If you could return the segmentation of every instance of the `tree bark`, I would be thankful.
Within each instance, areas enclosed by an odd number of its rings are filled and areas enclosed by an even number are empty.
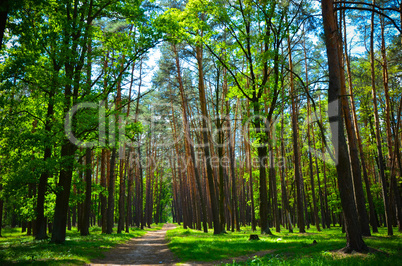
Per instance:
[[[102,188],[103,191],[101,192],[99,198],[100,196],[101,219],[102,233],[106,233],[106,229],[107,221],[106,216],[107,218],[107,199],[105,194],[107,185],[106,182],[106,159],[107,151],[104,149],[102,149],[101,158],[101,177],[100,184]]]
[[[64,167],[60,170],[59,181],[57,185],[58,189],[59,189],[57,195],[54,215],[53,230],[51,241],[53,243],[59,244],[64,243],[66,235],[67,214],[68,210],[70,193],[73,170],[74,160],[73,156],[77,147],[66,139],[62,146],[61,151],[61,157],[65,159],[65,163]]]
[[[120,165],[119,170],[120,180],[119,185],[120,183],[119,190],[119,215],[117,233],[121,233],[124,229],[125,217],[125,202],[126,182],[126,174],[127,164],[125,159],[121,157],[120,161]],[[123,150],[125,150],[125,147],[123,147]],[[125,156],[124,154],[123,152],[123,156]]]
[[[269,182],[272,193],[272,203],[273,213],[275,224],[275,228],[276,232],[280,233],[280,216],[278,206],[277,186],[276,179],[275,162],[273,149],[273,145],[271,143],[269,146],[269,178],[270,182]]]
[[[353,182],[354,186],[354,192],[357,211],[358,217],[360,224],[361,229],[364,236],[369,236],[372,234],[370,232],[369,221],[365,204],[365,200],[361,177],[361,171],[358,152],[357,145],[355,130],[354,126],[352,122],[351,115],[348,98],[346,97],[341,97],[343,112],[345,122],[349,148]],[[341,78],[341,95],[347,95],[346,90],[346,85],[344,73],[344,62],[342,54],[342,41],[338,43],[340,44],[338,56],[340,56],[339,60],[341,63],[341,72],[340,70]],[[342,16],[342,12],[340,18],[340,29],[342,29],[342,23],[343,21]],[[338,37],[341,38],[341,35]]]
[[[348,54],[346,29],[345,22],[345,16],[343,16],[344,32],[344,53],[347,73],[348,81],[349,92],[351,99],[351,110],[353,118],[353,123],[358,147],[361,160],[361,166],[363,170],[363,179],[365,183],[367,197],[369,205],[370,219],[370,223],[372,227],[373,232],[378,232],[376,220],[375,215],[374,205],[372,197],[370,190],[370,184],[368,180],[368,176],[366,163],[363,151],[363,148],[358,125],[356,111],[355,103],[354,103],[352,79],[350,66],[350,62]]]
[[[106,217],[107,217],[106,234],[112,234],[114,225],[114,202],[115,182],[115,177],[114,179],[115,173],[114,175],[116,156],[116,147],[112,148],[111,161],[110,159],[109,173],[108,194],[108,203]]]
[[[339,46],[340,38],[334,13],[333,0],[323,0],[321,2],[323,21],[325,40],[327,51],[329,74],[328,103],[328,113],[333,144],[335,148],[336,167],[338,178],[338,184],[341,198],[341,202],[345,218],[347,243],[344,252],[350,252],[354,250],[358,252],[367,251],[368,249],[362,238],[360,225],[356,219],[357,215],[356,207],[353,195],[353,185],[349,162],[349,157],[346,140],[344,134],[342,110],[342,105],[340,100],[341,95],[341,67],[339,59]]]
[[[308,150],[309,164],[310,180],[312,196],[313,204],[313,212],[315,224],[317,231],[321,231],[319,223],[318,212],[317,204],[316,200],[315,189],[314,177],[313,170],[313,160],[311,150],[312,144],[311,142],[310,121],[308,121],[307,128],[308,143],[309,151]],[[311,111],[309,98],[307,99],[308,111],[308,117],[310,117]],[[317,171],[317,175],[319,179],[319,175]]]
[[[228,150],[229,148],[230,166],[230,172],[232,183],[232,197],[233,207],[232,214],[233,212],[232,219],[233,219],[232,224],[232,231],[234,231],[234,227],[236,227],[236,231],[240,231],[240,223],[239,219],[238,200],[237,193],[236,176],[235,153],[235,144],[236,122],[235,122],[233,134],[232,134],[230,121],[229,119],[230,115],[229,110],[230,110],[229,101],[227,101],[227,115],[228,133],[229,145]],[[237,121],[237,116],[239,101],[238,99],[237,103],[235,115],[235,121]]]
[[[296,95],[294,90],[293,69],[292,57],[291,50],[290,38],[288,35],[289,66],[290,72],[290,86],[291,92],[290,92],[292,107],[292,129],[293,143],[294,165],[295,176],[297,199],[297,216],[298,220],[297,224],[299,228],[299,233],[305,233],[305,223],[303,211],[303,196],[302,192],[303,188],[303,184],[301,174],[299,156],[298,133],[297,124],[298,126],[296,108],[296,103],[295,99]]]
[[[244,139],[246,154],[246,158],[247,164],[246,162],[247,170],[249,175],[249,179],[248,184],[249,182],[249,189],[248,187],[251,205],[251,209],[250,213],[251,215],[250,220],[251,218],[251,223],[252,231],[256,231],[255,207],[254,198],[253,186],[254,182],[253,180],[252,165],[252,161],[251,146],[249,142],[250,140],[250,131],[248,127],[247,129],[247,140],[245,135]],[[247,106],[247,116],[249,117],[250,115],[249,106]],[[247,103],[249,103],[248,101],[247,99]]]
[[[202,116],[202,126],[203,130],[202,135],[204,154],[206,159],[207,177],[209,188],[210,188],[209,193],[212,211],[212,218],[214,225],[214,234],[220,234],[220,230],[219,213],[216,195],[215,194],[215,189],[213,171],[211,163],[211,156],[209,148],[210,146],[208,135],[209,133],[209,128],[207,122],[209,122],[209,117],[206,104],[205,88],[204,83],[203,66],[202,62],[203,58],[202,47],[198,46],[197,45],[196,50],[199,82],[198,86],[199,92],[200,104]]]
[[[130,148],[130,150],[127,163],[128,163],[127,186],[127,196],[126,207],[127,209],[126,214],[127,212],[126,219],[126,230],[125,228],[126,233],[129,233],[129,229],[132,224],[132,197],[133,191],[132,193],[133,187],[133,159],[132,157],[134,152],[133,148]]]
[[[217,151],[219,160],[218,171],[219,183],[218,181],[219,187],[219,212],[220,228],[221,232],[225,232],[225,225],[226,221],[225,216],[225,201],[224,184],[225,186],[223,167],[223,151],[224,139],[223,122],[221,119],[219,111],[220,107],[219,90],[217,90],[216,93],[215,114],[216,124],[218,135],[218,139],[217,143],[218,143]],[[224,92],[222,95],[222,100],[224,97]]]
[[[402,216],[402,210],[401,206],[402,202],[399,189],[395,175],[396,168],[398,167],[396,165],[398,162],[399,166],[399,175],[402,176],[402,170],[401,163],[400,152],[399,130],[401,121],[402,107],[402,101],[400,101],[399,105],[399,109],[397,115],[397,122],[394,130],[393,133],[395,141],[394,158],[392,162],[391,171],[391,177],[393,177],[391,180],[393,187],[393,194],[394,192],[397,207],[396,210],[398,218],[398,228],[399,232],[402,232],[402,222],[401,224]]]
[[[283,137],[284,129],[284,116],[283,112],[285,103],[284,100],[282,104],[281,117],[281,159],[282,157],[281,166],[281,183],[282,199],[285,216],[285,220],[286,220],[288,225],[288,229],[290,233],[293,233],[293,226],[291,220],[290,210],[287,192],[286,185],[285,177],[286,165],[286,158],[284,140],[284,135]],[[282,98],[284,98],[284,87],[282,87]]]
[[[91,150],[88,146],[86,149],[86,159],[85,164],[86,168],[85,181],[86,185],[85,194],[85,203],[84,201],[82,220],[80,233],[82,237],[83,236],[89,235],[90,218],[91,204],[91,197],[92,175],[92,168],[91,170],[92,165]]]
[[[36,235],[35,239],[38,240],[47,239],[48,237],[46,231],[46,220],[44,214],[44,208],[45,196],[47,188],[48,183],[49,173],[46,165],[45,164],[45,168],[41,174],[39,181],[38,188],[37,201],[36,210],[37,214],[36,223]],[[51,134],[52,122],[52,118],[54,111],[54,101],[53,97],[54,97],[55,88],[51,87],[49,95],[49,99],[45,123],[45,130],[46,134]],[[46,143],[44,154],[43,162],[46,164],[46,161],[50,159],[52,152],[52,148],[50,143]],[[53,83],[55,85],[55,79]]]

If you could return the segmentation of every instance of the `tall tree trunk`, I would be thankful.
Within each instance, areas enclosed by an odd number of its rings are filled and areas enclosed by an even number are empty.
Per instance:
[[[311,150],[312,145],[311,141],[310,122],[311,124],[310,118],[312,115],[311,114],[310,99],[311,98],[307,97],[307,109],[308,107],[307,114],[308,119],[307,122],[307,128],[308,146],[309,150],[308,151],[309,164],[310,180],[312,194],[313,206],[313,212],[315,223],[315,225],[317,229],[317,231],[321,231],[319,223],[318,212],[315,191],[314,177],[313,170],[313,160]],[[303,44],[303,49],[305,61],[305,66],[306,86],[307,86],[306,90],[309,91],[309,79],[308,72],[307,53],[306,49],[305,40],[306,37],[304,35]],[[317,175],[319,180],[319,174],[317,170]],[[314,138],[313,141],[314,143]]]
[[[218,173],[219,181],[219,207],[220,227],[220,231],[225,232],[225,204],[224,181],[223,156],[224,156],[223,152],[224,138],[225,138],[223,128],[223,121],[221,120],[221,116],[219,112],[220,107],[219,90],[216,90],[216,101],[215,105],[216,107],[215,111],[216,121],[216,125],[218,133],[218,149],[217,147],[219,162],[218,168],[219,174]],[[222,100],[224,97],[224,92],[222,95]],[[225,90],[225,87],[222,89]],[[219,83],[219,77],[218,80]]]
[[[125,202],[126,182],[126,174],[127,164],[125,158],[121,158],[120,161],[119,173],[120,177],[119,196],[119,215],[117,233],[121,233],[124,229],[125,215]],[[125,150],[125,145],[123,145],[123,150]],[[123,152],[123,156],[125,156]]]
[[[125,228],[126,233],[129,233],[129,229],[132,224],[132,204],[133,176],[133,157],[132,157],[134,152],[133,148],[130,148],[130,151],[128,157],[127,165],[128,169],[127,180],[127,194],[126,209],[127,207],[126,216],[126,230]]]
[[[57,186],[57,191],[53,227],[53,231],[51,241],[53,243],[64,243],[66,234],[67,215],[69,204],[70,192],[74,166],[74,155],[77,148],[69,139],[65,138],[62,145],[60,155],[63,160],[64,164],[59,174],[59,180]],[[65,66],[66,78],[73,81],[73,85],[67,83],[64,89],[64,100],[65,104],[64,109],[64,113],[66,114],[71,110],[70,102],[75,103],[78,96],[78,90],[80,77],[80,73],[83,67],[75,67],[66,62]],[[69,116],[71,125],[75,125],[72,120],[73,118]],[[71,49],[75,50],[74,47]]]
[[[294,162],[295,178],[297,198],[297,216],[298,220],[297,224],[299,228],[299,233],[305,233],[305,224],[303,212],[303,183],[301,175],[299,151],[298,138],[298,131],[297,127],[298,123],[297,121],[296,104],[296,99],[295,101],[296,94],[294,90],[293,69],[291,45],[290,41],[290,37],[288,35],[288,46],[289,58],[290,80],[290,86],[291,92],[290,92],[292,107],[292,126],[293,146]]]
[[[331,217],[328,204],[328,195],[327,176],[326,166],[325,147],[324,140],[325,139],[321,138],[321,144],[322,148],[321,151],[321,155],[323,162],[323,174],[324,190],[324,194],[325,214],[326,214],[325,219],[326,225],[329,230],[331,222]],[[323,124],[322,114],[321,101],[321,97],[319,97],[319,109],[320,113],[319,120],[320,118],[320,123]]]
[[[117,233],[121,233],[124,229],[124,224],[125,210],[124,206],[125,186],[125,173],[124,169],[125,165],[125,144],[121,141],[125,137],[119,135],[118,149],[119,159],[118,157],[119,173],[119,192],[118,209],[119,213],[118,220]],[[123,122],[122,115],[120,115],[122,112],[121,107],[122,109],[121,102],[121,85],[122,79],[120,75],[117,81],[116,107],[117,112],[116,117],[117,125],[119,129],[123,126]],[[121,63],[120,64],[120,72],[124,72],[124,66],[125,54],[123,54]]]
[[[361,229],[364,236],[369,236],[372,234],[370,232],[369,221],[365,204],[365,200],[361,177],[361,170],[358,151],[357,146],[356,136],[354,126],[352,122],[351,115],[348,98],[343,96],[341,99],[348,140],[349,149],[350,155],[350,159],[352,171],[352,177],[353,179],[355,200],[356,204],[358,217],[360,224]],[[339,42],[339,60],[341,63],[341,72],[340,70],[341,78],[341,95],[347,95],[346,88],[344,65],[342,53],[343,49],[342,42]],[[343,13],[342,11],[339,19],[340,29],[342,29],[342,25],[343,19],[342,20]],[[341,38],[341,34],[339,37]]]
[[[111,161],[110,159],[109,173],[108,194],[108,202],[107,211],[106,215],[107,219],[106,234],[112,234],[114,225],[114,204],[115,196],[114,198],[115,186],[115,172],[114,174],[115,169],[116,153],[116,147],[112,148]]]
[[[277,186],[276,179],[275,162],[273,148],[273,146],[270,142],[269,149],[269,174],[270,186],[272,193],[272,205],[274,217],[275,224],[275,228],[276,232],[280,233],[280,216],[278,206]]]
[[[386,102],[386,129],[387,135],[388,157],[388,164],[391,169],[391,178],[390,187],[394,188],[390,191],[390,195],[393,195],[395,201],[396,207],[396,219],[397,217],[399,231],[402,231],[402,209],[400,195],[398,190],[397,181],[395,175],[395,164],[396,156],[394,156],[392,146],[398,146],[396,143],[400,141],[395,137],[395,145],[393,145],[392,141],[391,124],[391,103],[389,94],[388,77],[388,67],[386,50],[385,41],[385,22],[383,17],[380,17],[381,27],[381,52],[383,61],[382,63],[383,75],[384,91]],[[395,155],[397,155],[399,150],[395,150]],[[398,118],[399,121],[399,115]]]
[[[310,121],[307,122],[307,128],[308,144],[309,150],[308,152],[309,164],[310,180],[312,196],[313,204],[313,212],[315,224],[317,231],[321,231],[319,223],[318,210],[317,206],[314,180],[313,167],[313,160],[311,150],[312,145],[311,140]],[[308,118],[311,115],[310,100],[311,99],[307,98],[308,112]],[[319,174],[317,170],[317,175],[319,180]],[[314,143],[314,138],[313,141]]]
[[[393,178],[392,177],[391,181],[393,185],[393,194],[394,192],[397,208],[396,208],[398,219],[398,228],[399,232],[402,232],[402,225],[401,220],[402,212],[402,208],[400,207],[402,203],[400,192],[395,175],[396,168],[397,168],[396,164],[398,163],[399,164],[398,169],[399,167],[399,175],[402,176],[402,170],[400,154],[400,148],[399,131],[401,121],[402,109],[402,101],[400,101],[399,105],[399,109],[397,115],[397,122],[395,127],[393,131],[393,133],[395,141],[394,158],[392,162],[391,171],[391,175]]]
[[[370,46],[370,51],[371,73],[371,84],[372,90],[373,108],[375,127],[375,131],[377,150],[379,165],[382,189],[383,199],[385,214],[386,222],[388,230],[388,235],[393,235],[393,231],[391,219],[391,214],[388,193],[386,176],[385,171],[384,158],[383,158],[381,138],[379,119],[377,104],[377,99],[375,81],[375,71],[374,48],[374,11],[371,16],[371,23]],[[375,1],[373,0],[373,9],[374,10]]]
[[[193,166],[193,172],[198,190],[199,194],[200,201],[203,220],[203,225],[204,233],[208,231],[206,215],[206,208],[203,196],[202,190],[199,173],[197,168],[194,149],[191,138],[189,125],[187,119],[187,102],[185,96],[184,88],[181,77],[181,73],[179,59],[175,44],[173,48],[175,55],[176,64],[177,72],[177,78],[179,85],[180,92],[182,103],[183,127],[184,127],[185,141],[187,149],[187,154],[191,159]]]
[[[147,138],[146,147],[146,153],[145,153],[147,160],[147,165],[146,174],[146,178],[145,183],[146,181],[145,188],[145,206],[144,213],[145,225],[150,226],[149,222],[150,210],[150,193],[151,187],[150,189],[151,183],[151,175],[150,171],[152,162],[150,161],[152,160],[150,150],[150,140],[151,139]]]
[[[236,231],[240,231],[239,211],[238,208],[237,188],[236,181],[236,172],[235,167],[236,169],[235,160],[235,142],[236,126],[237,116],[239,104],[239,100],[238,98],[236,107],[235,116],[234,115],[235,122],[233,134],[231,132],[231,126],[229,118],[230,116],[229,109],[230,111],[229,101],[227,101],[227,115],[228,133],[229,145],[228,150],[229,148],[230,166],[230,172],[232,183],[232,195],[233,209],[232,211],[233,215],[232,220],[233,218],[232,225],[232,231],[234,231],[234,226],[236,226]]]
[[[90,218],[91,204],[91,197],[92,175],[92,171],[91,167],[92,167],[91,149],[88,146],[86,149],[86,159],[85,164],[86,168],[85,181],[86,185],[85,194],[85,203],[84,201],[82,220],[80,231],[81,236],[84,236],[89,235]]]
[[[327,51],[329,74],[328,105],[328,114],[329,118],[333,144],[335,148],[336,167],[338,178],[338,183],[341,199],[341,203],[345,219],[346,229],[346,235],[347,243],[344,252],[350,252],[354,250],[358,252],[369,250],[362,238],[361,229],[359,224],[356,220],[357,214],[356,207],[353,195],[353,185],[349,162],[349,157],[346,140],[344,134],[342,110],[342,105],[338,98],[341,97],[341,69],[339,52],[339,46],[340,38],[334,13],[333,0],[323,0],[321,2],[325,39]]]
[[[57,244],[64,243],[66,235],[67,214],[68,210],[70,193],[73,170],[74,160],[73,156],[77,147],[66,139],[62,146],[61,151],[61,158],[65,158],[65,163],[64,167],[60,170],[59,181],[57,185],[58,191],[57,195],[54,215],[53,230],[52,235],[51,242]]]
[[[110,171],[107,171],[106,166],[110,167],[109,162],[109,152],[106,148],[102,148],[101,159],[101,178],[100,183],[103,191],[100,193],[101,209],[101,217],[102,233],[107,233],[107,199],[106,195],[107,187],[107,182],[109,175]],[[108,86],[108,80],[104,77],[103,83],[104,89],[104,93],[103,97],[105,98],[105,108],[107,108],[107,94],[106,89]],[[108,65],[109,51],[107,51],[105,57],[104,56],[103,69],[104,73],[107,73],[108,69]],[[101,131],[99,133],[105,136],[106,134],[105,129],[107,124],[101,126]],[[104,119],[103,123],[107,122]]]
[[[138,158],[139,166],[138,171],[139,169],[138,182],[138,188],[137,193],[138,191],[137,198],[138,210],[140,226],[141,229],[144,229],[145,221],[144,221],[143,202],[143,170],[141,160],[141,148],[142,147],[138,146]]]
[[[107,151],[104,149],[102,149],[101,156],[101,177],[100,184],[103,190],[100,194],[100,201],[101,207],[100,205],[101,211],[101,219],[102,233],[106,233],[107,229],[107,218],[106,220],[107,214],[107,206],[106,189],[107,184],[106,179],[106,161]]]
[[[46,220],[44,214],[44,208],[45,196],[47,189],[48,183],[49,173],[46,166],[40,177],[38,187],[37,201],[36,210],[37,214],[36,223],[36,240],[47,239],[48,237],[46,231]],[[56,88],[53,85],[57,84],[56,75],[61,68],[58,66],[54,66],[54,69],[52,85],[49,92],[49,97],[46,117],[45,120],[45,134],[51,135],[52,125],[54,110],[54,97]],[[45,162],[51,158],[52,152],[52,144],[46,142],[45,147],[43,161]]]
[[[215,194],[215,189],[213,171],[212,167],[210,150],[209,149],[210,145],[208,136],[209,132],[209,128],[207,122],[209,122],[209,117],[206,104],[205,88],[204,84],[203,65],[202,63],[203,57],[202,47],[198,46],[196,48],[199,84],[198,84],[200,103],[201,110],[202,116],[202,129],[203,127],[202,137],[204,154],[206,159],[207,177],[209,188],[209,193],[212,211],[212,218],[214,225],[214,234],[218,234],[222,231],[220,231],[219,213],[216,195]]]
[[[267,154],[267,146],[259,146],[257,149],[259,160],[260,182],[259,186],[260,198],[260,225],[262,234],[272,234],[269,228],[268,219],[268,199],[266,174]],[[261,132],[261,122],[257,120],[256,124],[256,128],[257,134]],[[255,107],[254,112],[257,113],[260,111]]]
[[[378,232],[375,216],[374,204],[370,190],[370,184],[368,180],[368,176],[366,163],[363,151],[363,148],[358,125],[356,111],[355,103],[354,103],[352,79],[350,66],[350,62],[348,54],[347,38],[346,29],[345,16],[343,16],[344,34],[344,52],[347,74],[349,91],[348,92],[351,96],[351,110],[353,118],[353,125],[355,130],[355,134],[360,155],[361,161],[361,165],[363,172],[363,177],[365,184],[367,197],[369,205],[370,217],[370,223],[374,232]]]
[[[179,182],[179,186],[178,190],[180,191],[180,205],[182,209],[183,215],[183,228],[187,230],[188,223],[187,216],[187,212],[186,207],[187,209],[186,196],[184,192],[183,175],[183,173],[184,169],[182,161],[180,157],[179,146],[177,136],[176,122],[175,117],[173,105],[172,101],[171,100],[172,119],[173,135],[175,147],[175,153],[177,158],[178,166],[178,170],[177,170]]]
[[[286,216],[285,219],[286,220],[288,225],[288,229],[290,233],[293,233],[293,226],[291,220],[290,210],[287,192],[286,185],[285,176],[287,175],[285,174],[286,168],[286,158],[284,140],[284,135],[283,137],[284,129],[284,113],[283,115],[284,106],[285,102],[283,101],[282,105],[281,116],[281,156],[282,160],[281,165],[281,186],[282,196],[283,208]],[[283,99],[285,95],[284,92],[284,87],[282,87],[282,97]]]
[[[250,211],[251,217],[251,223],[252,231],[256,231],[255,207],[254,198],[253,185],[254,183],[253,178],[252,167],[253,167],[252,163],[252,159],[251,146],[249,142],[250,140],[250,131],[248,127],[247,129],[247,140],[246,138],[244,139],[246,154],[246,158],[247,164],[246,164],[249,176],[249,182],[248,180],[249,186],[249,194],[251,206],[251,213]],[[250,109],[248,105],[247,108],[247,115],[249,118],[250,114],[249,109]],[[248,99],[247,102],[248,104]]]
[[[130,146],[129,152],[127,156],[128,157],[127,164],[128,164],[127,185],[126,217],[126,230],[125,228],[126,233],[129,233],[129,229],[132,224],[132,211],[133,203],[132,205],[133,185],[133,179],[134,171],[133,171],[135,164],[133,163],[134,157],[133,159],[134,153],[134,148]],[[127,112],[126,116],[129,117],[130,113],[131,101],[132,93],[132,89],[134,82],[134,77],[135,63],[134,61],[132,68],[131,74],[131,78],[128,97],[129,101],[127,107]],[[140,73],[140,82],[139,86],[141,86],[141,80],[142,82],[141,75],[143,73]],[[136,100],[139,101],[139,98]],[[132,29],[131,27],[130,32]]]

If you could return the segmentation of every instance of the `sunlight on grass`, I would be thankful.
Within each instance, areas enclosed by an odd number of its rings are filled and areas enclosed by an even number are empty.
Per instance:
[[[260,241],[249,241],[249,235],[259,233],[253,232],[247,227],[240,232],[228,232],[227,234],[213,235],[211,230],[206,234],[200,231],[178,228],[167,232],[167,238],[170,242],[169,247],[183,262],[196,261],[213,262],[219,264],[222,260],[226,260],[246,255],[251,255],[259,251],[272,251],[263,256],[255,256],[246,261],[229,263],[235,265],[239,264],[252,265],[363,265],[369,264],[374,265],[383,264],[396,265],[402,260],[402,256],[400,250],[402,249],[401,234],[395,230],[395,236],[391,237],[386,236],[386,228],[380,228],[380,232],[370,237],[366,237],[365,241],[369,247],[388,253],[362,254],[356,254],[346,255],[333,252],[344,247],[346,242],[345,236],[339,227],[324,230],[319,233],[314,226],[305,234],[293,233],[291,234],[284,230],[280,233],[273,232],[274,236],[262,235],[259,234]],[[318,244],[314,245],[312,244],[315,239]]]
[[[114,233],[109,235],[101,234],[101,230],[98,226],[90,228],[90,236],[81,237],[75,228],[71,231],[67,231],[67,235],[65,243],[60,245],[54,244],[50,244],[48,240],[44,240],[38,241],[34,240],[32,236],[20,233],[21,228],[9,228],[3,229],[2,233],[3,237],[0,238],[0,265],[7,265],[12,263],[19,265],[33,264],[40,265],[84,265],[90,262],[91,259],[102,257],[102,253],[111,248],[132,238],[142,236],[148,231],[161,229],[163,225],[154,225],[149,229],[141,230],[137,228],[131,228],[129,233],[124,232],[120,234]]]

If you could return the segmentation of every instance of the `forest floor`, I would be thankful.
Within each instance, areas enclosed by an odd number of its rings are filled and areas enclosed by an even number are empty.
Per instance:
[[[299,234],[295,228],[295,233],[290,233],[283,227],[280,233],[273,232],[272,236],[259,234],[260,241],[248,241],[250,234],[257,234],[248,227],[242,227],[240,232],[228,232],[224,234],[214,235],[212,229],[207,233],[190,229],[183,229],[180,225],[166,224],[162,225],[154,225],[144,230],[137,228],[130,228],[130,233],[123,232],[119,234],[115,233],[109,235],[101,233],[101,227],[91,227],[89,236],[80,236],[76,228],[68,232],[66,242],[62,245],[51,244],[48,240],[35,241],[32,237],[21,232],[21,228],[4,228],[0,242],[0,265],[89,265],[153,265],[250,265],[395,265],[399,265],[402,260],[402,235],[395,227],[394,236],[387,236],[386,228],[382,227],[370,237],[364,237],[364,241],[374,252],[363,254],[358,253],[346,254],[339,252],[345,245],[346,241],[345,236],[340,227],[333,227],[319,231],[313,226],[304,234]],[[315,239],[318,244],[312,244]]]

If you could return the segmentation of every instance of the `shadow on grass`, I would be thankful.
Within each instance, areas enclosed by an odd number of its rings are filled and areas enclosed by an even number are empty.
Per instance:
[[[384,236],[382,231],[370,238],[365,239],[366,243],[371,247],[385,252],[389,254],[388,256],[381,253],[371,254],[364,254],[340,255],[332,251],[338,250],[344,247],[346,242],[345,237],[340,228],[334,228],[328,229],[318,232],[314,229],[306,234],[292,233],[277,233],[273,236],[259,235],[261,241],[248,241],[249,236],[252,232],[247,229],[242,232],[235,232],[222,235],[214,235],[192,230],[178,229],[168,231],[167,236],[170,241],[169,248],[184,262],[191,261],[218,262],[223,260],[246,255],[265,250],[272,250],[273,252],[264,256],[253,258],[242,264],[247,264],[256,265],[260,264],[264,265],[268,264],[275,265],[283,264],[310,265],[325,265],[329,264],[342,265],[348,264],[359,265],[360,261],[366,263],[375,264],[386,261],[394,265],[401,261],[402,257],[399,253],[401,249],[401,234],[391,237]],[[312,244],[315,239],[318,244]]]

